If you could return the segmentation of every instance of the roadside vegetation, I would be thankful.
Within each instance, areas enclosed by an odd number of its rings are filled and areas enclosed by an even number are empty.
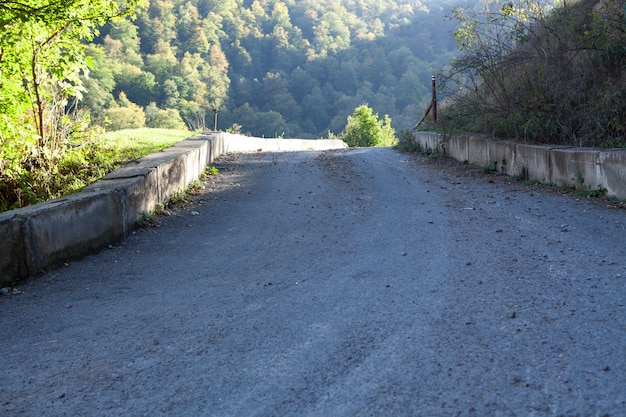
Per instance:
[[[587,147],[626,148],[626,20],[623,0],[515,0],[504,2],[489,0],[481,7],[455,8],[453,15],[458,24],[455,36],[462,53],[451,62],[450,68],[442,75],[447,99],[440,112],[437,130],[485,133],[500,138],[521,140],[525,142]],[[433,129],[433,125],[426,124],[423,129]]]
[[[339,131],[354,108],[365,102],[406,125],[411,123],[427,88],[422,81],[429,78],[432,66],[443,67],[457,49],[446,28],[437,27],[447,11],[464,0],[426,0],[411,2],[391,0],[336,1],[326,0],[285,1],[181,0],[141,2],[137,0],[7,0],[0,2],[0,211],[48,200],[78,190],[124,162],[139,155],[102,137],[102,132],[146,127],[196,131],[212,127],[214,112],[219,112],[220,125],[228,130],[268,137],[323,137],[330,131]]]
[[[29,205],[63,196],[75,192],[96,181],[123,164],[164,149],[192,135],[188,130],[153,129],[144,128],[142,129],[124,130],[97,134],[93,132],[88,136],[81,136],[80,139],[69,138],[64,141],[53,164],[41,165],[28,151],[21,154],[30,156],[22,160],[17,169],[11,171],[4,169],[0,175],[0,212]],[[19,158],[20,154],[9,155],[6,148],[1,148],[5,162],[11,156]]]
[[[386,114],[381,121],[377,112],[375,115],[373,111],[366,103],[356,108],[352,116],[348,116],[346,126],[340,135],[336,136],[329,132],[329,139],[339,139],[344,141],[349,147],[378,147],[393,146],[398,143],[394,130],[391,126],[391,118]]]

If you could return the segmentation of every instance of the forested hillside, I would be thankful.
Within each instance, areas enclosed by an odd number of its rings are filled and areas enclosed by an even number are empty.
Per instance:
[[[475,4],[476,0],[189,0],[5,0],[0,1],[0,211],[54,198],[79,189],[124,162],[122,152],[102,135],[103,127],[110,131],[141,127],[198,129],[213,128],[214,109],[219,111],[219,129],[270,137],[322,137],[341,133],[353,111],[373,122],[384,132],[412,127],[430,100],[430,73],[445,66],[458,48],[452,36],[454,23],[446,18],[455,5]],[[374,143],[388,143],[377,135]]]
[[[439,120],[436,126],[425,124],[424,129],[479,132],[531,142],[581,146],[626,147],[626,25],[623,0],[248,0],[5,0],[0,1],[0,210],[27,205],[75,190],[123,162],[115,145],[102,138],[102,126],[109,130],[139,127],[212,129],[214,110],[219,111],[218,129],[269,137],[325,137],[339,134],[360,119],[377,128],[385,136],[365,143],[394,143],[393,133],[411,128],[422,116],[430,100],[431,75],[440,73]]]
[[[110,130],[145,125],[152,127],[175,127],[185,124],[192,129],[213,127],[213,108],[218,110],[218,129],[231,129],[260,136],[311,137],[327,137],[329,131],[339,133],[356,107],[366,102],[376,113],[389,114],[397,130],[413,126],[430,100],[431,73],[446,66],[458,49],[452,34],[455,23],[446,18],[454,6],[468,3],[462,0],[345,0],[146,0],[140,4],[134,17],[104,27],[88,49],[93,58],[92,69],[85,83],[87,90],[79,106],[90,111],[92,123],[106,125]]]

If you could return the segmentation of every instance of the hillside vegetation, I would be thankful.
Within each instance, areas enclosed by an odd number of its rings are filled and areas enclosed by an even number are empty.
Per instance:
[[[517,0],[505,3],[490,1],[481,9],[456,9],[455,15],[460,25],[455,35],[463,52],[452,62],[451,69],[446,75],[446,87],[449,99],[442,112],[440,129],[486,133],[502,138],[513,138],[525,142],[598,147],[626,147],[626,24],[623,0],[601,0],[557,1],[553,8],[548,2],[535,0]]]
[[[14,208],[55,197],[63,190],[79,190],[82,180],[74,181],[73,172],[100,171],[99,159],[108,159],[108,147],[101,132],[145,127],[195,130],[213,128],[213,110],[219,111],[219,129],[270,137],[325,137],[331,132],[340,132],[354,109],[367,103],[375,114],[388,115],[398,129],[412,125],[427,97],[431,69],[444,66],[457,49],[451,35],[453,25],[443,15],[465,0],[353,0],[342,2],[331,0],[81,0],[66,2],[59,0],[8,0],[0,2],[0,209]]]
[[[90,112],[93,123],[104,124],[109,129],[128,128],[143,124],[153,127],[177,126],[183,122],[191,129],[213,128],[213,109],[218,110],[218,128],[239,131],[257,136],[317,138],[340,132],[356,107],[366,103],[377,113],[389,115],[398,129],[412,127],[430,93],[430,78],[434,68],[443,68],[458,49],[452,35],[453,23],[444,17],[456,5],[466,1],[402,0],[246,0],[148,0],[139,5],[134,18],[105,26],[88,49],[94,63],[86,83],[87,91],[79,107]]]
[[[436,129],[486,133],[531,142],[585,146],[626,147],[626,25],[623,0],[343,0],[84,0],[5,0],[0,3],[0,211],[56,197],[65,190],[76,190],[110,157],[110,148],[102,132],[146,127],[190,130],[211,129],[216,111],[219,129],[258,136],[315,138],[351,134],[353,144],[360,144],[358,121],[370,121],[376,132],[365,143],[381,144],[394,143],[394,129],[405,130],[415,125],[430,101],[431,72],[439,70],[444,89],[438,93],[444,104]]]

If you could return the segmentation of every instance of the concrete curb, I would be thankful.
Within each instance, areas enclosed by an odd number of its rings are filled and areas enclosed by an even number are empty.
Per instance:
[[[440,152],[459,161],[482,166],[489,163],[499,172],[532,180],[559,185],[573,186],[577,189],[593,190],[602,188],[607,190],[607,195],[626,200],[626,149],[611,149],[579,148],[559,146],[548,146],[521,144],[493,139],[486,136],[458,134],[448,135],[426,132],[416,132],[415,137],[418,144],[424,149],[436,149]]]
[[[122,240],[133,228],[142,215],[153,210],[156,205],[166,203],[174,192],[184,189],[194,180],[199,178],[207,166],[223,153],[235,152],[322,150],[348,147],[343,141],[329,140],[272,139],[252,138],[224,133],[193,136],[161,152],[147,156],[118,169],[80,192],[63,198],[11,211],[0,213],[0,240],[2,247],[0,254],[0,286],[10,285],[13,281],[35,275],[47,267],[88,255]]]

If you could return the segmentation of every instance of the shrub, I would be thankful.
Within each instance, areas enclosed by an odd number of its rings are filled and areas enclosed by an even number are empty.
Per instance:
[[[355,109],[353,115],[348,117],[346,126],[343,132],[339,137],[351,147],[357,147],[394,146],[397,142],[395,132],[391,126],[391,120],[389,116],[385,115],[383,120],[379,120],[377,113],[373,115],[373,111],[367,104],[363,104]]]
[[[145,108],[146,123],[146,127],[153,128],[176,129],[186,129],[186,125],[177,109],[159,109],[153,101]]]
[[[107,126],[107,130],[115,131],[116,130],[141,128],[145,126],[146,119],[146,115],[143,108],[132,102],[127,98],[124,92],[121,92],[119,97],[120,107],[112,108],[105,110],[105,125]]]
[[[449,96],[440,128],[447,130],[478,132],[535,143],[559,144],[573,146],[626,147],[626,57],[623,0],[588,0],[577,2],[557,2],[558,7],[545,0],[514,0],[504,3],[489,0],[481,9],[456,8],[453,15],[460,23],[455,35],[462,52],[459,57],[452,61],[449,73],[442,77],[442,86]]]

